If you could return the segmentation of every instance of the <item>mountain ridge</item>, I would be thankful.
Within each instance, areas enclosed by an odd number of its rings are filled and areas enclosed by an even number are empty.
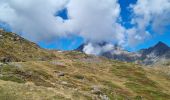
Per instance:
[[[140,64],[150,65],[156,63],[158,60],[163,59],[170,59],[170,47],[164,43],[160,41],[158,43],[153,46],[150,47],[145,49],[142,49],[138,51],[134,52],[130,52],[123,49],[116,49],[114,45],[114,48],[110,51],[105,52],[101,54],[100,55],[100,56],[104,56],[104,57],[116,60],[131,62],[136,62]],[[86,44],[83,44],[75,50],[79,51],[84,52],[83,49],[84,48]],[[119,52],[119,54],[118,54],[115,52]]]

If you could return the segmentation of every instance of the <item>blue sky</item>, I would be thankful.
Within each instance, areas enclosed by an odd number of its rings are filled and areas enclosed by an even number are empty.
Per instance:
[[[163,34],[159,34],[158,36],[158,34],[153,36],[152,38],[147,40],[148,41],[142,41],[144,42],[140,44],[133,48],[126,48],[127,50],[132,51],[136,51],[141,49],[150,47],[154,45],[160,41],[164,42],[165,43],[170,46],[170,26],[168,27],[167,28],[167,32],[166,30]],[[119,1],[121,8],[121,14],[123,22],[125,22],[125,26],[128,28],[129,27],[131,27],[131,25],[129,25],[130,17],[131,17],[130,15],[130,11],[128,9],[129,4],[135,4],[137,0],[119,0]]]
[[[58,48],[56,49],[67,50],[71,50],[76,48],[83,43],[83,38],[75,36],[70,39],[71,38],[62,38],[58,40],[55,40],[57,41],[50,44],[40,43],[39,44],[39,45],[45,48],[55,49]],[[130,51],[135,51],[139,50],[143,48],[147,48],[154,45],[160,41],[161,41],[167,44],[168,45],[170,45],[170,31],[169,29],[169,31],[168,31],[163,34],[157,35],[152,37],[154,38],[150,39],[147,39],[149,40],[145,41],[142,43],[133,48],[127,47],[126,49]],[[119,0],[119,3],[121,7],[121,13],[122,19],[124,23],[124,26],[128,27],[132,27],[131,26],[129,23],[131,19],[129,8],[128,8],[130,4],[135,4],[136,2],[136,0]],[[66,19],[68,18],[67,14],[67,10],[65,8],[63,11],[59,12],[59,14],[62,18]],[[74,41],[74,44],[71,42]],[[170,29],[170,26],[169,28]]]
[[[129,47],[125,48],[130,51],[135,51],[145,48],[147,48],[154,45],[160,41],[161,41],[167,44],[168,45],[170,45],[170,31],[170,27],[168,27],[169,30],[167,31],[163,34],[157,35],[152,37],[154,38],[150,39],[147,39],[149,40],[145,41],[142,43],[133,48],[127,48]],[[46,47],[44,48],[52,48],[56,49],[55,48],[67,50],[74,49],[78,46],[82,44],[80,43],[83,43],[83,39],[79,37],[73,37],[71,40],[66,38],[62,39],[59,41],[58,41],[61,45],[56,46],[57,44]],[[130,10],[127,10],[130,8],[128,8],[130,4],[135,4],[137,0],[119,0],[119,3],[121,7],[121,13],[120,13],[122,17],[123,23],[124,21],[124,26],[128,28],[128,27],[132,27],[131,26],[129,23],[131,19],[130,12],[131,14]],[[67,19],[68,18],[66,13],[67,13],[66,9],[64,9],[63,12],[60,12],[59,15],[63,17],[65,19]],[[76,42],[75,45],[72,45],[71,42],[74,41]],[[44,47],[44,44],[41,45]],[[70,46],[71,45],[73,46]]]
[[[75,35],[72,35],[68,37],[57,38],[56,40],[49,43],[48,43],[44,41],[38,42],[39,45],[44,48],[51,49],[68,50],[72,50],[76,48],[84,42],[83,38]],[[132,48],[128,47],[126,47],[127,50],[132,51],[136,51],[143,48],[147,48],[154,45],[158,42],[161,41],[169,45],[170,45],[170,26],[168,27],[167,27],[165,32],[162,34],[156,34],[152,36],[153,37],[149,39],[144,41],[140,44]],[[134,4],[138,1],[134,0],[119,0],[119,3],[121,7],[121,15],[122,23],[121,23],[124,27],[129,28],[133,25],[130,24],[131,18],[131,13],[128,7],[129,7],[130,4]],[[67,9],[63,9],[63,10],[57,13],[56,12],[56,16],[60,16],[61,17],[65,20],[69,19],[68,18],[67,13]],[[6,30],[11,31],[10,26],[8,24],[0,22],[0,27],[4,28]],[[155,32],[150,32],[153,33]],[[149,29],[148,31],[150,31]]]

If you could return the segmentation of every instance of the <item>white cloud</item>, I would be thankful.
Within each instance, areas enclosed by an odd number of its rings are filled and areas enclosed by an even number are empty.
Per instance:
[[[44,39],[52,38],[53,36],[64,35],[64,29],[63,20],[59,17],[55,17],[54,15],[57,11],[61,10],[66,3],[66,0],[25,0],[27,1],[19,0],[5,0],[0,2],[0,21],[2,21],[8,23],[11,27],[13,31],[19,33],[23,33],[22,35],[27,38],[32,40],[37,41]]]
[[[137,3],[138,4],[132,5],[132,6],[134,14],[134,18],[132,22],[137,25],[138,30],[144,31],[148,28],[147,27],[151,26],[154,32],[155,31],[156,33],[160,33],[164,31],[164,27],[167,27],[165,26],[170,25],[170,0],[138,0]]]
[[[119,21],[121,16],[120,15],[121,8],[117,0],[24,0],[0,0],[0,21],[8,23],[11,27],[14,32],[21,33],[25,37],[34,41],[47,40],[52,40],[59,36],[67,36],[71,34],[78,35],[82,37],[87,41],[95,42],[115,42],[121,45],[126,46],[133,46],[136,44],[138,44],[152,36],[147,30],[147,27],[152,27],[152,29],[158,33],[163,33],[165,26],[170,25],[170,18],[169,20],[170,12],[170,0],[138,0],[136,4],[131,6],[133,13],[132,22],[134,26],[130,29],[127,29],[120,24]],[[56,12],[60,11],[67,8],[69,20],[65,20],[58,16],[55,16]]]
[[[126,46],[128,46],[132,48],[136,46],[137,44],[141,44],[140,43],[145,41],[146,40],[151,38],[152,37],[148,31],[143,31],[142,34],[140,30],[139,32],[139,30],[135,28],[131,28],[131,29],[126,30],[127,36],[127,41],[126,39],[127,43],[126,41]]]
[[[113,50],[115,46],[113,44],[107,43],[103,44],[103,45],[96,43],[87,43],[89,44],[85,45],[84,49],[82,50],[87,54],[100,55],[109,51]]]
[[[68,20],[68,25],[69,23],[72,31],[73,29],[73,32],[78,32],[80,35],[81,36],[88,40],[93,41],[106,41],[117,40],[117,41],[123,38],[124,30],[122,26],[118,23],[117,22],[119,18],[120,10],[119,3],[118,5],[117,0],[70,0],[70,1],[67,7],[68,11],[68,14],[70,18],[70,20]]]
[[[133,15],[131,23],[133,24],[133,27],[129,29],[126,30],[126,44],[127,42],[126,46],[134,47],[135,46],[141,43],[142,43],[148,39],[152,39],[152,35],[154,35],[156,33],[163,33],[166,29],[165,27],[168,25],[170,25],[170,0],[138,0],[136,4],[130,6],[132,9],[132,15]],[[151,34],[148,30],[148,28],[152,28],[150,30],[155,32]]]
[[[14,32],[17,32],[22,33],[23,36],[32,40],[39,40],[50,39],[56,36],[60,36],[67,35],[75,33],[78,34],[87,40],[94,41],[113,41],[111,40],[117,41],[121,40],[121,43],[124,37],[124,33],[125,29],[118,23],[117,22],[120,16],[119,13],[120,13],[120,9],[119,5],[116,0],[47,0],[25,0],[27,1],[19,0],[4,0],[0,2],[0,21],[2,21],[8,23],[12,28]],[[54,16],[55,13],[60,10],[65,8],[66,7],[68,11],[69,20],[64,20],[60,17],[56,16]]]

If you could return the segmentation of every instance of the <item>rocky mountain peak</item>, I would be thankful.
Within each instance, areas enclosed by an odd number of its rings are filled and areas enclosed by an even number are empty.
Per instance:
[[[169,49],[169,46],[164,43],[160,41],[153,47],[156,49]]]
[[[170,47],[166,45],[166,44],[162,42],[158,42],[156,45],[147,49],[144,49],[140,51],[143,55],[147,55],[153,53],[157,56],[161,56],[170,51]]]

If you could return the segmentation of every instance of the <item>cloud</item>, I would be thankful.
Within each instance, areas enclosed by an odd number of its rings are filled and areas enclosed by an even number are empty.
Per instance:
[[[56,36],[64,36],[72,34],[76,34],[82,37],[86,40],[95,41],[119,41],[123,40],[124,36],[124,31],[125,31],[124,27],[119,24],[118,22],[120,15],[120,7],[116,0],[47,0],[29,0],[25,1],[21,0],[4,0],[0,2],[0,21],[8,23],[10,25],[14,32],[21,33],[25,37],[32,40],[37,40],[37,41],[46,39],[50,39]],[[68,20],[65,20],[58,16],[55,16],[55,13],[62,10],[63,9],[67,9],[69,18]]]
[[[170,17],[169,19],[170,13],[170,0],[138,0],[136,4],[132,5],[130,5],[131,11],[133,16],[131,20],[132,28],[126,29],[126,41],[127,41],[125,45],[127,46],[134,47],[139,44],[149,39],[152,39],[153,35],[156,34],[164,33],[166,30],[167,29],[166,26],[170,25]],[[150,33],[151,32],[153,33]]]
[[[115,46],[113,44],[107,43],[102,44],[96,43],[87,43],[89,44],[85,45],[84,49],[82,50],[87,54],[100,55],[106,52],[113,50]]]
[[[18,33],[22,33],[23,36],[29,39],[36,41],[43,40],[43,39],[46,40],[46,39],[63,35],[65,35],[65,31],[62,18],[54,16],[54,14],[63,8],[63,7],[67,2],[67,0],[25,0],[27,1],[19,0],[2,0],[0,3],[0,21],[4,22],[9,24],[13,31]]]
[[[120,30],[124,30],[121,32],[115,32],[118,33],[120,34],[117,34],[114,36],[118,36],[119,40],[118,38],[119,44],[120,44],[124,47],[129,47],[133,48],[137,45],[149,39],[152,39],[153,35],[162,33],[162,35],[167,28],[165,27],[169,25],[170,25],[170,0],[138,0],[136,4],[130,6],[132,14],[131,25],[132,23],[132,28],[127,29],[125,28],[121,29],[122,27],[116,28],[114,29]],[[97,46],[90,44],[89,43],[86,47],[86,48],[84,51],[88,53],[90,52],[93,54],[94,51],[98,52],[102,52],[102,47]],[[87,48],[89,48],[89,52],[88,50]],[[119,14],[118,16],[120,17]],[[149,33],[152,32],[154,33]],[[119,33],[124,33],[122,34]]]
[[[24,37],[31,40],[36,41],[54,41],[58,37],[65,37],[73,35],[77,35],[82,37],[86,41],[93,43],[100,42],[98,43],[104,42],[117,43],[123,46],[134,46],[152,37],[152,34],[148,31],[148,27],[157,33],[163,33],[166,26],[170,25],[170,18],[169,20],[170,12],[170,0],[138,0],[136,4],[130,6],[133,15],[131,23],[133,28],[126,29],[121,23],[121,14],[120,16],[121,9],[119,4],[117,0],[25,0],[27,1],[19,0],[0,0],[0,21],[9,24],[13,31],[19,33]],[[64,19],[60,16],[56,16],[56,13],[61,11],[66,8],[68,13],[67,12],[68,19]],[[88,46],[90,47],[90,43]]]
[[[150,33],[148,31],[142,30],[144,31],[138,30],[138,29],[134,27],[135,28],[128,29],[126,30],[127,36],[127,40],[125,41],[127,41],[125,45],[126,48],[127,46],[132,48],[136,46],[137,44],[141,44],[140,43],[145,41],[146,40],[151,38],[152,37]]]
[[[138,30],[143,31],[144,31],[149,27],[151,27],[153,31],[155,31],[157,33],[163,33],[163,30],[164,32],[166,26],[169,25],[170,25],[170,0],[138,0],[137,3],[137,4],[131,6],[133,10],[134,17],[132,21],[132,23],[137,25]]]
[[[68,13],[70,20],[67,21],[73,32],[77,32],[81,36],[88,40],[93,41],[110,41],[114,40],[118,41],[124,38],[124,29],[118,22],[120,15],[120,7],[116,0],[70,0],[69,4],[67,5]],[[97,4],[97,8],[96,6]]]

